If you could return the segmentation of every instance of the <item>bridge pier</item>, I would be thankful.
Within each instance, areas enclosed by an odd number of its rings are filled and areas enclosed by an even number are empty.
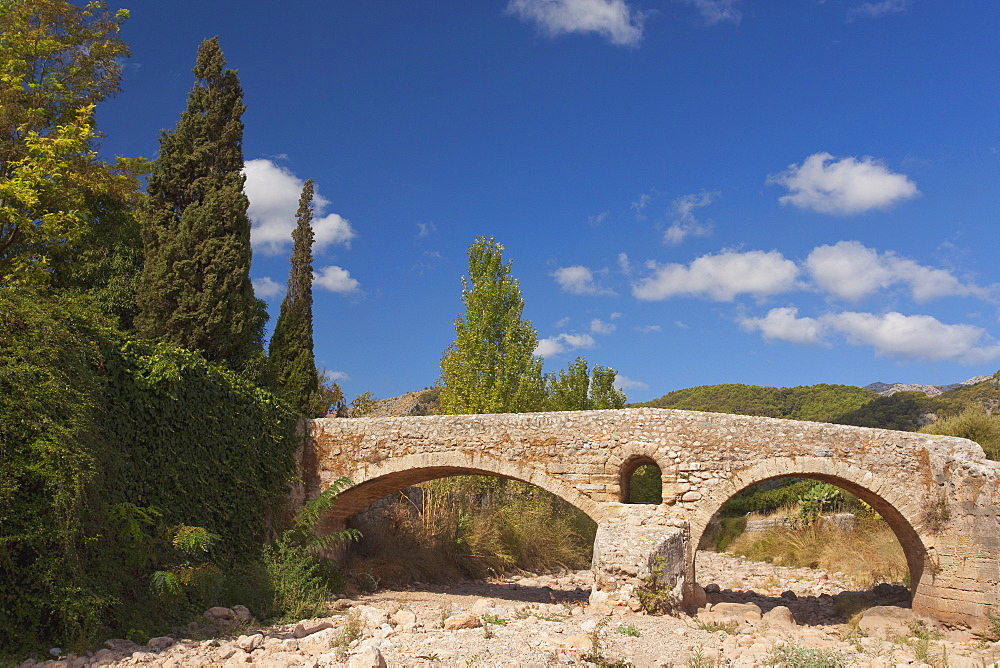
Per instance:
[[[643,609],[644,594],[656,594],[664,604],[674,608],[681,607],[690,578],[685,578],[690,529],[687,520],[667,520],[658,506],[614,504],[619,506],[598,524],[593,551],[592,566],[594,581],[590,602],[592,606],[624,605],[635,611]]]

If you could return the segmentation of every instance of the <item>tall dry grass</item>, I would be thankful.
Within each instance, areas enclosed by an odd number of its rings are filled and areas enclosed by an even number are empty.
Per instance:
[[[537,487],[518,481],[476,476],[459,476],[421,484],[422,494],[408,497],[402,494],[399,500],[378,511],[378,517],[363,529],[364,538],[349,554],[345,567],[361,585],[396,586],[415,581],[437,582],[462,578],[487,578],[517,571],[548,572],[561,568],[576,569],[589,567],[596,526],[587,516],[557,497]]]
[[[782,566],[822,568],[832,572],[843,572],[860,588],[868,588],[884,582],[902,582],[908,585],[909,575],[903,550],[889,526],[881,518],[858,518],[855,528],[849,531],[819,524],[797,529],[777,528],[757,533],[743,533],[728,545],[727,551],[758,561],[763,561]]]

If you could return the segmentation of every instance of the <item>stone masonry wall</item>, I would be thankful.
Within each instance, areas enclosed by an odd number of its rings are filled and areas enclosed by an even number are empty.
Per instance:
[[[736,492],[761,480],[788,475],[807,476],[837,484],[870,503],[892,526],[906,553],[914,586],[914,607],[941,620],[981,626],[990,607],[1000,602],[1000,465],[986,460],[980,447],[965,439],[818,423],[673,410],[642,408],[624,410],[519,414],[338,419],[328,418],[309,421],[310,441],[299,455],[306,495],[312,495],[343,475],[354,482],[341,496],[332,521],[341,521],[379,498],[408,485],[443,476],[474,473],[498,475],[531,482],[569,501],[602,525],[635,515],[637,525],[683,528],[686,536],[682,581],[693,592],[695,548],[711,516]],[[662,469],[663,503],[657,507],[623,504],[622,476],[639,460],[652,460]]]

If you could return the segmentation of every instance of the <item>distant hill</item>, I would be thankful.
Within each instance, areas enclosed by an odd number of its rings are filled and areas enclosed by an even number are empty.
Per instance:
[[[990,380],[991,376],[976,376],[960,383],[936,386],[911,384],[895,383],[890,384],[879,382],[871,383],[863,388],[876,393],[882,396],[889,396],[901,392],[910,392],[912,391],[921,392],[928,396],[936,396],[942,393],[963,387],[980,383],[985,381]]]
[[[796,419],[911,431],[945,416],[957,415],[968,405],[979,402],[992,414],[1000,405],[1000,372],[992,376],[981,376],[959,383],[943,386],[905,386],[898,384],[873,383],[865,388],[852,386],[824,384],[783,388],[730,384],[701,386],[674,391],[651,401],[634,405]]]
[[[660,408],[669,408],[829,422],[840,416],[857,410],[879,396],[875,392],[854,386],[824,384],[782,388],[735,384],[701,386],[674,391],[654,400],[637,405]]]

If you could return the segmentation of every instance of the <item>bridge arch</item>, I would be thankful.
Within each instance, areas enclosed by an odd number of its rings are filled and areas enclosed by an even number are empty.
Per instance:
[[[904,490],[881,482],[873,472],[828,458],[810,457],[781,457],[770,459],[742,470],[720,484],[700,502],[698,509],[691,517],[691,536],[686,557],[686,582],[695,583],[696,551],[712,517],[734,495],[752,485],[772,479],[790,477],[811,479],[835,485],[853,494],[870,505],[885,520],[902,547],[908,565],[911,598],[915,595],[923,577],[928,556],[928,550],[919,534],[921,512],[916,500]]]
[[[445,451],[402,456],[357,470],[351,484],[338,495],[336,504],[327,517],[333,521],[344,520],[369,506],[373,502],[408,486],[440,478],[462,475],[487,475],[517,480],[535,485],[571,504],[596,522],[600,521],[604,514],[602,506],[578,490],[547,474],[539,468],[479,453],[473,455],[463,452]]]

